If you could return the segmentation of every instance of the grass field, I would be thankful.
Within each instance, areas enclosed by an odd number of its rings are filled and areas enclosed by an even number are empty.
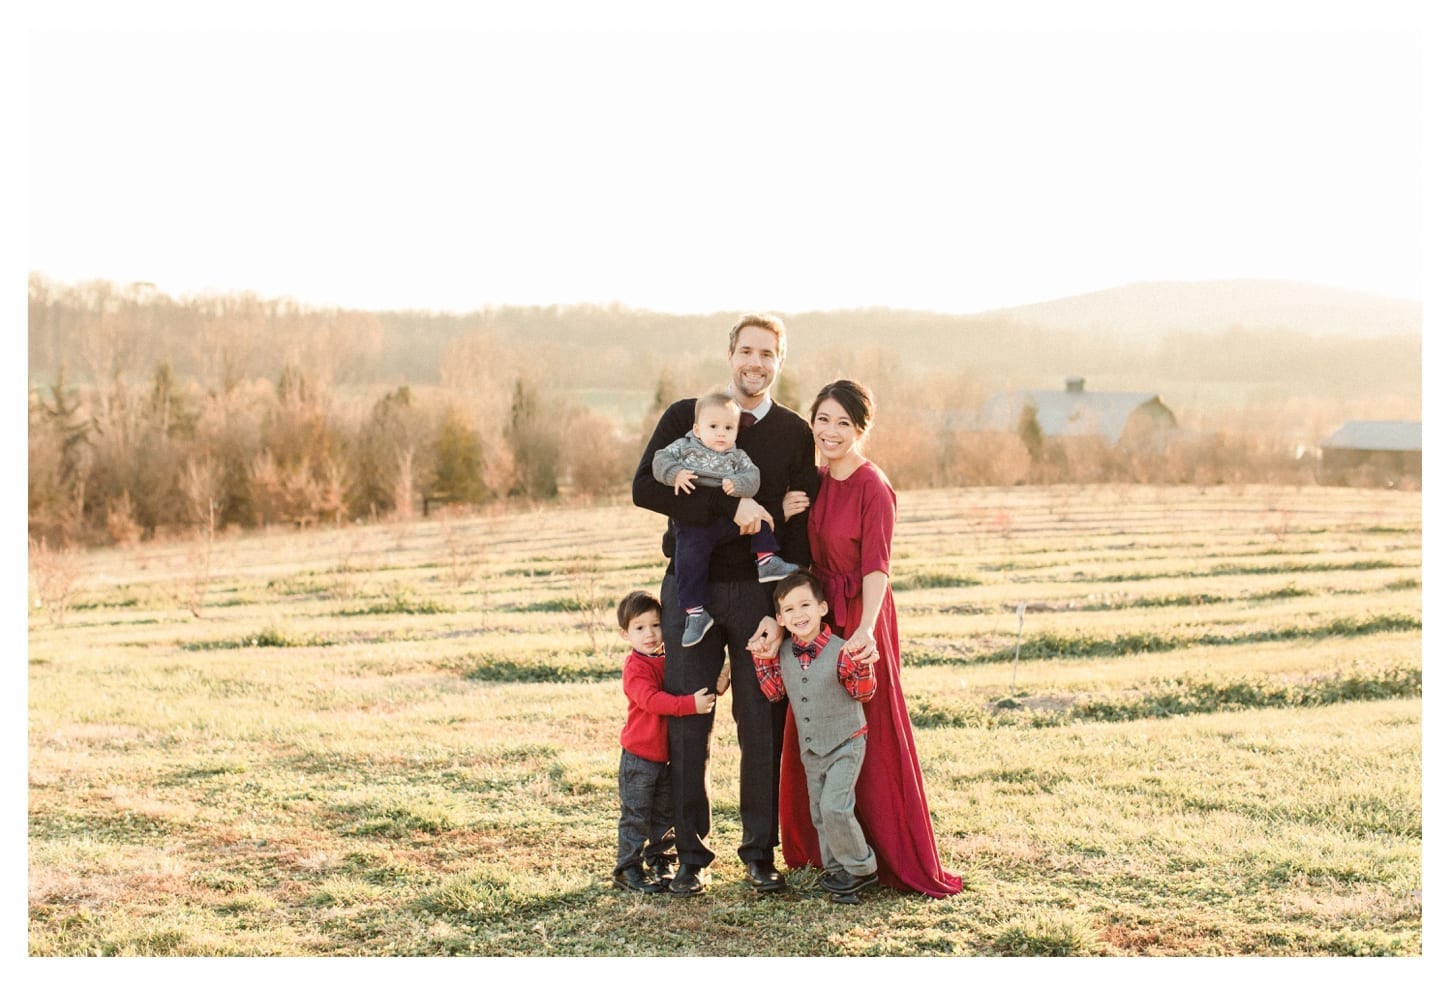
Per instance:
[[[1421,496],[1345,489],[1057,487],[901,493],[893,578],[904,638],[904,674],[943,862],[964,876],[965,892],[941,902],[876,890],[858,908],[831,905],[808,872],[790,872],[788,892],[762,898],[749,892],[738,860],[737,750],[727,695],[719,707],[712,784],[716,798],[714,884],[703,897],[683,900],[626,895],[609,888],[615,841],[617,741],[624,710],[612,605],[629,588],[658,588],[660,520],[626,505],[532,511],[167,544],[36,559],[29,626],[29,954],[34,955],[1421,955]]]

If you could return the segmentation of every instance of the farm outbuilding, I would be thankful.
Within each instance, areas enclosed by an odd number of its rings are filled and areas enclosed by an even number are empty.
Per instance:
[[[1094,436],[1112,445],[1177,428],[1177,418],[1156,394],[1143,392],[1095,392],[1087,390],[1083,376],[1068,377],[1062,390],[1021,390],[1005,392],[992,398],[984,405],[978,419],[979,429],[1019,432],[1034,425],[1043,438]]]
[[[1400,485],[1406,478],[1418,485],[1421,479],[1422,453],[1420,421],[1386,421],[1358,420],[1347,422],[1321,444],[1320,481],[1329,484],[1351,484]]]

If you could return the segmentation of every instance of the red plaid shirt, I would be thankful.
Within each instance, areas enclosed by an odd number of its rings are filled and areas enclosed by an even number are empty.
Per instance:
[[[865,702],[873,698],[876,688],[876,680],[873,665],[860,663],[849,656],[843,648],[839,654],[837,662],[837,676],[849,694],[857,701]],[[772,702],[777,702],[786,698],[785,684],[781,674],[779,656],[765,659],[755,658],[755,670],[762,693]],[[832,636],[831,626],[823,623],[820,634],[808,643],[803,643],[793,637],[799,661],[803,668],[808,666],[825,646]]]

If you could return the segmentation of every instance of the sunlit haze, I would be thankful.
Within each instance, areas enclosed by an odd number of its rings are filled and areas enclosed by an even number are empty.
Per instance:
[[[1272,277],[1412,299],[1420,296],[1420,55],[1414,34],[1385,32],[943,31],[85,31],[34,31],[29,38],[29,269],[57,280],[151,281],[168,294],[239,290],[345,307],[470,311],[489,304],[609,303],[679,312],[884,306],[972,313],[1145,281]]]

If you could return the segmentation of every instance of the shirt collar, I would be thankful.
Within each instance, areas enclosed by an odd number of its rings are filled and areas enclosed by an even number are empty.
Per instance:
[[[813,646],[818,654],[831,637],[832,630],[829,624],[823,621],[820,633],[812,640],[803,642],[798,639],[792,634],[792,642],[798,650],[802,650],[809,646]]]
[[[742,407],[742,412],[747,412],[752,414],[757,422],[763,419],[772,407],[773,402],[768,392],[754,409],[746,411]],[[733,395],[733,385],[731,389],[732,397]]]

